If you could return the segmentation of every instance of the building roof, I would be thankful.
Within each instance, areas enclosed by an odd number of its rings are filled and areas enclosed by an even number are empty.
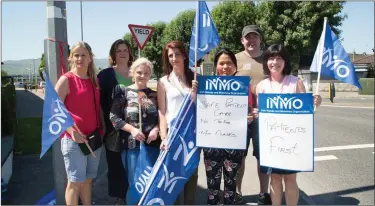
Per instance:
[[[348,53],[348,55],[351,61],[354,63],[354,61],[358,61],[356,60],[361,59],[368,56],[369,56],[369,54],[363,53],[362,54],[358,53]]]
[[[354,61],[353,60],[353,64],[370,64],[374,65],[375,59],[375,57],[373,53],[372,55],[368,55],[359,59],[358,59]]]

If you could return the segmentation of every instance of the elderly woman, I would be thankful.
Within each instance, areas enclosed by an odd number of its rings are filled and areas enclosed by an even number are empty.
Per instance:
[[[146,86],[151,77],[153,66],[151,62],[145,58],[139,58],[131,65],[130,72],[133,78],[134,84],[127,87],[120,84],[115,87],[113,94],[113,102],[110,114],[110,119],[116,131],[122,130],[128,133],[120,137],[127,147],[122,149],[121,153],[123,165],[127,173],[129,185],[133,185],[134,181],[134,175],[140,150],[140,143],[143,142],[148,145],[156,148],[160,147],[161,140],[158,135],[159,131],[158,118],[158,110],[157,105],[156,92]]]

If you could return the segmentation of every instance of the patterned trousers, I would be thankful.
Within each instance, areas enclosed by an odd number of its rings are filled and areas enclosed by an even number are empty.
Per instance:
[[[238,171],[241,167],[241,165],[244,153],[244,150],[238,150],[216,149],[203,149],[204,153],[204,159],[206,172],[208,191],[208,199],[207,204],[213,205],[220,204],[220,188],[222,173],[224,173],[224,204],[229,205],[234,204],[234,201],[236,193],[236,182]]]

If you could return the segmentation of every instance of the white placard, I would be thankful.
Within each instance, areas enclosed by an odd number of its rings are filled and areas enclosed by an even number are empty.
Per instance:
[[[265,166],[290,170],[303,171],[313,171],[313,166],[310,160],[313,159],[313,152],[306,152],[312,150],[313,146],[313,133],[312,129],[313,121],[313,116],[310,114],[300,114],[298,115],[288,114],[260,113],[259,116],[259,132],[260,158],[260,165]]]
[[[261,94],[259,97],[259,141],[260,165],[280,169],[298,171],[314,171],[314,126],[313,128],[314,120],[312,98],[312,94]]]
[[[198,89],[197,101],[196,142],[198,147],[230,149],[239,149],[243,150],[246,149],[248,102],[248,96],[243,94],[249,91],[248,90],[241,88],[238,94],[221,90],[208,91],[206,90],[202,92],[205,88],[200,90]],[[219,77],[206,77],[202,76],[197,78],[200,83],[207,79],[214,80],[211,82],[220,82],[221,80],[215,80]],[[221,77],[223,83],[230,82],[227,77]],[[240,84],[248,86],[249,78],[247,78],[246,84]],[[228,77],[233,79],[237,79],[237,77]],[[206,83],[201,85],[208,87]],[[208,92],[205,94],[201,94],[204,92]]]

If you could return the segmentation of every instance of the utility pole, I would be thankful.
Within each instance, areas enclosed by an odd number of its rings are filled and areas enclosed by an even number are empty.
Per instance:
[[[35,85],[37,82],[35,76],[36,76],[35,63],[35,59],[33,59],[33,70],[32,81],[36,80],[35,81]]]
[[[82,1],[80,1],[80,14],[81,20],[80,18],[81,22],[81,41],[83,41],[83,21],[82,6]]]
[[[63,57],[64,65],[68,66],[67,58],[68,54],[67,33],[66,8],[66,1],[47,1],[47,17],[48,39],[46,39],[44,43],[45,47],[45,57],[46,73],[54,86],[62,73],[60,57],[60,51],[59,46],[62,42],[63,50]],[[67,182],[67,177],[64,164],[63,157],[61,151],[61,143],[59,138],[54,143],[52,147],[53,162],[54,176],[54,186],[56,194],[56,205],[66,205],[65,200],[65,190]]]

